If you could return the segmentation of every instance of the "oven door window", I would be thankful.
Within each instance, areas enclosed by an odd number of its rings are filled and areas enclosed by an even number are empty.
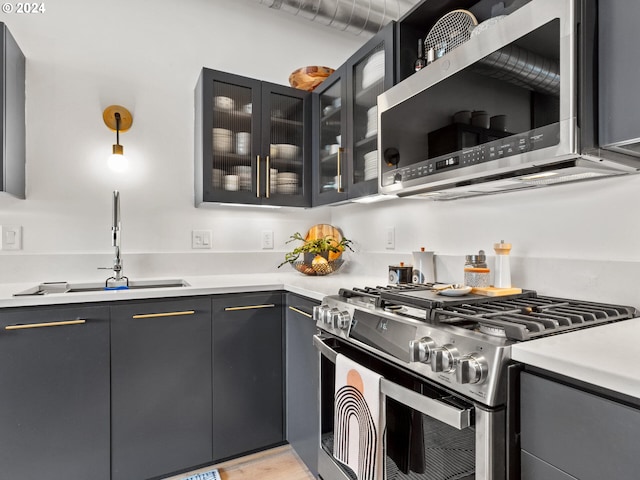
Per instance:
[[[473,479],[475,475],[475,429],[471,427],[459,430],[403,405],[391,399],[387,399],[386,404],[387,425],[386,438],[386,480],[417,479],[423,480]]]
[[[474,479],[475,475],[476,447],[476,432],[473,426],[461,429],[455,428],[389,397],[385,397],[386,426],[385,431],[385,480],[435,480]],[[448,393],[372,356],[343,344],[333,348],[369,369],[381,374],[388,380],[420,394],[462,409],[473,409],[472,405],[457,397],[451,397]],[[335,364],[322,355],[321,363],[321,447],[327,455],[333,456],[334,424],[334,404]],[[346,466],[334,461],[347,478],[356,479],[355,474]]]

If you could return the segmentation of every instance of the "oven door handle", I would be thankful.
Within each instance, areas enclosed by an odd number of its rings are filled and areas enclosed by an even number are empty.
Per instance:
[[[381,382],[381,390],[386,396],[395,400],[402,404],[407,406],[441,422],[460,430],[470,427],[472,424],[472,414],[471,409],[461,409],[431,398],[425,396],[390,381],[382,377]],[[329,359],[331,362],[336,363],[337,352],[325,344],[320,336],[315,335],[313,339],[315,345],[322,355]]]

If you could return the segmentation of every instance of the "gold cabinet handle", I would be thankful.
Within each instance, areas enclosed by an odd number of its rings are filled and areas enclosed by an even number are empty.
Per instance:
[[[264,304],[262,305],[238,306],[239,307],[227,307],[226,306],[225,311],[234,311],[247,310],[256,309],[267,308],[271,308],[275,307],[275,304]]]
[[[266,156],[266,198],[270,198],[270,156]]]
[[[11,325],[5,326],[5,330],[11,331],[12,330],[18,330],[36,328],[51,327],[86,324],[86,319],[77,319],[79,320],[61,321],[57,322],[37,323],[29,324]]]
[[[338,180],[337,187],[337,192],[339,193],[343,193],[342,181],[341,164],[342,158],[341,158],[343,150],[344,149],[340,148],[338,149],[337,158],[337,176]]]
[[[190,310],[188,311],[165,312],[161,313],[141,314],[132,315],[132,319],[136,319],[156,318],[163,317],[178,316],[191,315],[195,314],[196,311]]]
[[[289,306],[288,308],[293,311],[309,318],[312,318],[312,315],[297,308],[292,306]]]
[[[257,155],[257,165],[256,184],[256,197],[259,198],[260,196],[260,159],[261,161],[260,155]]]

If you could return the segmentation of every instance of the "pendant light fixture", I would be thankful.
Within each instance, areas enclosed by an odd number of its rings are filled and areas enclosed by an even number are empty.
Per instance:
[[[127,132],[131,126],[133,121],[131,113],[124,107],[117,105],[111,105],[104,110],[103,115],[103,119],[108,128],[116,132],[116,144],[113,145],[112,152],[108,159],[108,165],[111,170],[118,172],[122,172],[126,170],[128,166],[127,158],[124,156],[123,147],[119,142],[119,138],[120,132]]]

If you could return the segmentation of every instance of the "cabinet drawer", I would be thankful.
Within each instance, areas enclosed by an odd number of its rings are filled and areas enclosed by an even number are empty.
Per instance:
[[[521,447],[525,451],[581,480],[599,480],[605,478],[637,478],[637,473],[640,469],[640,458],[637,447],[640,436],[640,410],[613,401],[578,389],[531,374],[523,373],[521,379]]]
[[[65,307],[52,307],[44,308],[40,307],[28,308],[5,309],[0,312],[0,336],[12,331],[49,327],[59,327],[85,324],[94,321],[108,321],[108,308],[104,307]],[[47,331],[52,334],[53,329]]]
[[[124,303],[111,308],[112,445],[112,480],[144,479],[166,474],[211,461],[211,320],[210,299],[206,297],[189,297],[177,299]]]
[[[0,446],[0,478],[22,479],[33,478],[110,480],[110,459],[109,312],[109,307],[64,307],[0,309]]]
[[[286,438],[301,459],[313,474],[317,476],[318,452],[318,440],[320,433],[318,411],[319,413],[318,385],[319,374],[318,353],[313,343],[313,336],[316,332],[315,321],[309,317],[314,306],[321,302],[287,293],[286,315]]]
[[[313,307],[319,305],[319,301],[314,300],[296,295],[288,294],[286,305],[287,310],[286,312],[287,318],[298,319],[312,319],[313,311]]]
[[[282,298],[281,292],[258,293],[217,296],[213,297],[212,361],[213,371],[213,456],[215,460],[240,455],[282,443],[284,439],[284,414]]]

